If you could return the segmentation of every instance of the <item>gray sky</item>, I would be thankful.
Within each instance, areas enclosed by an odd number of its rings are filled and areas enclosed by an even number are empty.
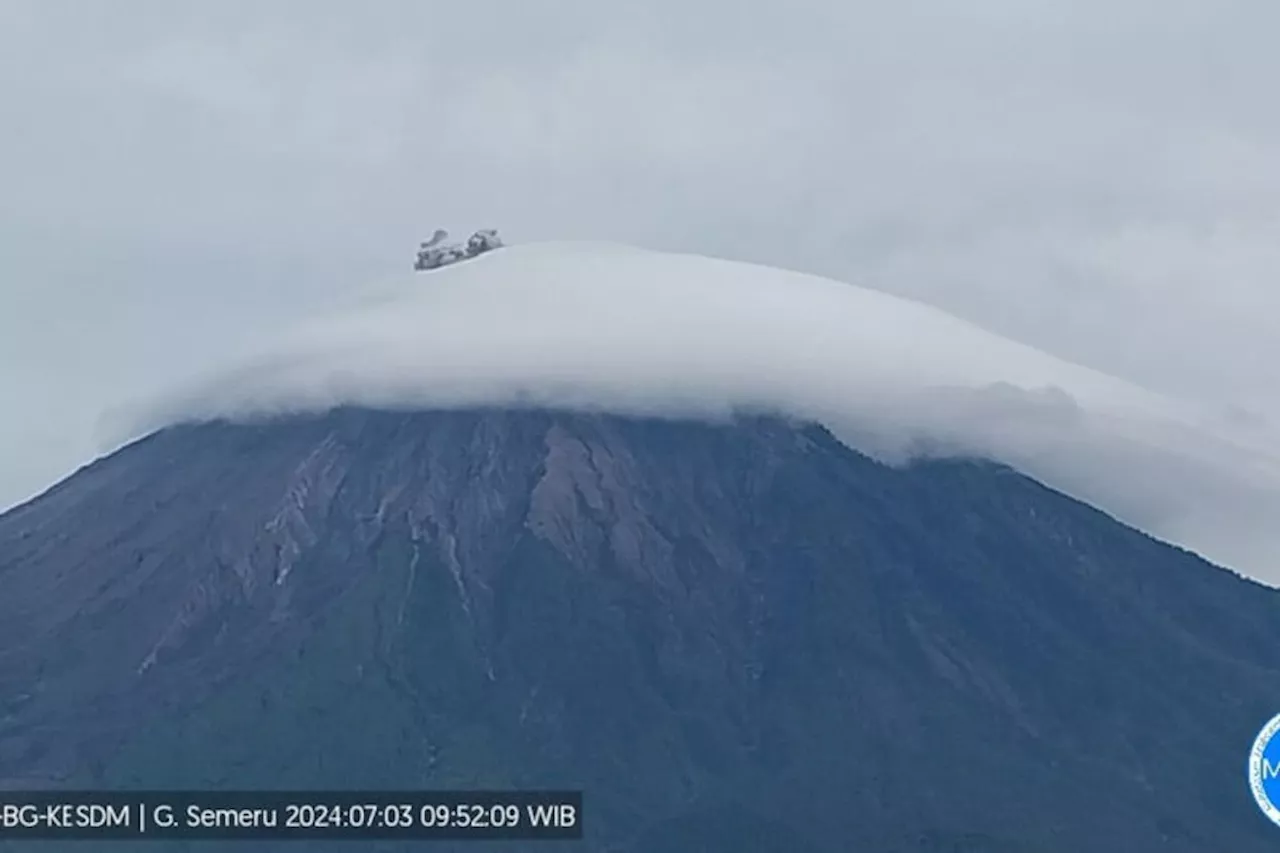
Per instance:
[[[94,454],[97,415],[105,406],[177,378],[351,286],[406,267],[417,241],[435,227],[498,227],[510,241],[568,238],[606,239],[784,265],[923,299],[999,333],[1153,388],[1280,416],[1280,288],[1280,115],[1274,108],[1280,6],[1269,0],[941,0],[879,4],[805,0],[769,5],[726,3],[473,2],[448,8],[419,2],[78,2],[5,0],[0,14],[0,401],[0,506],[30,495]]]

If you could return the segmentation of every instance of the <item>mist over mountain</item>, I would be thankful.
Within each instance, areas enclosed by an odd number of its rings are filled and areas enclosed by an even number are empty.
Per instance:
[[[517,404],[678,417],[724,418],[739,410],[778,412],[825,424],[849,445],[887,461],[967,453],[1004,462],[1162,538],[1270,583],[1280,577],[1280,440],[1262,427],[1167,397],[994,335],[923,304],[815,276],[697,256],[660,253],[607,244],[548,243],[511,247],[425,274],[411,275],[357,293],[350,303],[287,328],[228,361],[226,368],[115,413],[114,434],[129,439],[174,422],[219,417],[245,418],[350,405],[409,408]]]
[[[571,848],[598,851],[973,851],[981,853],[1271,850],[1275,831],[1254,810],[1240,771],[1253,733],[1280,703],[1280,594],[1155,540],[997,463],[956,459],[887,466],[855,452],[816,425],[761,415],[706,422],[533,409],[396,412],[344,407],[327,413],[169,427],[93,464],[34,501],[0,517],[0,785],[20,786],[276,788],[582,787],[589,840]]]

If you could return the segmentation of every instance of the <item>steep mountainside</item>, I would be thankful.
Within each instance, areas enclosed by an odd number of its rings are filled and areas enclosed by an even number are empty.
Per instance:
[[[1280,596],[1141,534],[997,464],[954,460],[890,469],[849,450],[821,429],[761,416],[716,425],[540,411],[381,412],[347,409],[253,425],[217,423],[169,428],[85,469],[33,502],[0,517],[0,778],[4,787],[568,787],[585,789],[589,842],[568,849],[624,851],[1228,851],[1271,851],[1280,837],[1254,810],[1241,772],[1252,735],[1280,706]]]

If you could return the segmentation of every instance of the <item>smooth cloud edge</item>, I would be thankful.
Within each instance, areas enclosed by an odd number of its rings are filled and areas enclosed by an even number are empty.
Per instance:
[[[1280,583],[1280,534],[1261,534],[1280,513],[1280,462],[1257,446],[1246,447],[1183,416],[1190,411],[1135,388],[1135,405],[1108,408],[1047,377],[1043,383],[977,377],[969,384],[926,382],[910,388],[899,374],[852,373],[837,396],[829,375],[811,376],[820,366],[799,359],[767,376],[740,374],[710,346],[697,350],[693,369],[679,374],[680,349],[626,362],[633,352],[608,350],[603,336],[579,335],[578,346],[601,345],[603,369],[585,369],[562,351],[546,373],[517,346],[511,359],[486,349],[500,341],[478,337],[472,361],[460,360],[452,374],[427,372],[417,358],[442,355],[401,327],[382,340],[378,335],[386,318],[430,307],[455,311],[455,320],[481,320],[485,311],[470,303],[465,288],[479,287],[477,298],[519,286],[520,270],[484,257],[438,282],[425,275],[400,292],[388,285],[360,294],[352,311],[320,317],[203,379],[106,413],[99,426],[108,446],[116,446],[174,423],[213,420],[256,421],[350,406],[389,409],[450,409],[504,405],[720,421],[744,412],[771,412],[822,424],[850,447],[889,464],[902,465],[923,458],[971,455],[1004,464],[1144,531],[1267,584]],[[784,289],[803,279],[824,288],[848,286],[815,277],[689,256],[660,255],[607,244],[539,244],[515,255],[533,267],[531,278],[546,278],[548,260],[554,274],[574,276],[580,266],[596,277],[629,264],[668,266],[676,280],[686,264],[723,275],[784,276]],[[1081,368],[1080,374],[1113,397],[1126,384]],[[909,315],[919,309],[876,293],[873,298]],[[469,341],[449,338],[443,352],[466,355]],[[526,342],[554,338],[553,330],[535,331]],[[537,293],[516,290],[516,302]],[[717,310],[714,299],[697,311]]]

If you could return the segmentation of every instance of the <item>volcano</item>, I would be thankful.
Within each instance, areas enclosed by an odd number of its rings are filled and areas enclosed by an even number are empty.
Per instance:
[[[1280,598],[1277,593],[1157,540],[999,463],[963,458],[890,466],[858,453],[818,424],[763,413],[697,420],[509,407],[398,411],[344,407],[249,422],[214,421],[166,427],[92,464],[0,521],[0,781],[11,788],[581,788],[587,839],[563,849],[641,853],[668,851],[969,851],[973,852],[1271,851],[1276,832],[1253,807],[1242,769],[1254,733],[1280,706]]]

